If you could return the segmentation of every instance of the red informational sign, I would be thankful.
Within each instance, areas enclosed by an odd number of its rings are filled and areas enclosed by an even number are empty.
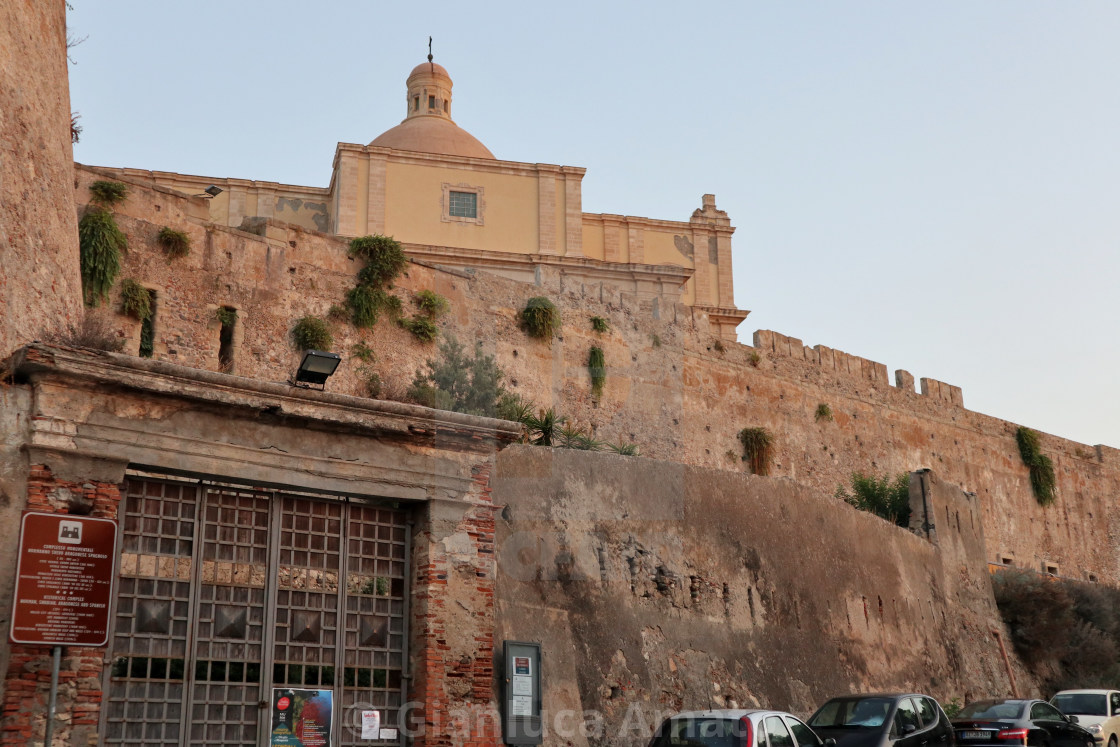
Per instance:
[[[54,646],[73,645],[97,647],[108,642],[109,614],[113,593],[117,532],[116,522],[108,519],[28,511],[23,514],[10,636],[11,642]]]

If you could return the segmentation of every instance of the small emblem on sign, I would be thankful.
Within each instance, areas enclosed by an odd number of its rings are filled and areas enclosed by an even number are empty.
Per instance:
[[[66,544],[81,544],[82,526],[81,522],[69,521],[64,520],[59,522],[59,527],[58,542]]]

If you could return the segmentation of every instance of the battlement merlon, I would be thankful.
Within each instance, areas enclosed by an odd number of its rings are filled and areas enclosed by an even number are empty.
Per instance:
[[[886,365],[821,345],[805,346],[800,339],[790,337],[768,330],[759,330],[754,333],[753,346],[776,357],[803,360],[825,371],[836,372],[846,377],[866,380],[877,386],[890,386]],[[963,408],[963,394],[961,388],[934,379],[922,377],[920,381],[920,393],[924,396]],[[895,372],[895,387],[902,391],[915,394],[914,376],[905,370],[900,369]]]

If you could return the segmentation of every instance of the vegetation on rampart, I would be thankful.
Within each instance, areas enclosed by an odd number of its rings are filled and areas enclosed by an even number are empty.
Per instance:
[[[1120,686],[1120,589],[1019,571],[1000,571],[992,575],[993,591],[1001,614],[1011,634],[1011,639],[1016,651],[1047,692],[1070,688],[1115,688]]]
[[[561,326],[561,315],[554,303],[546,297],[534,297],[529,299],[521,313],[522,324],[527,333],[533,337],[550,341],[559,330]]]
[[[1016,439],[1022,461],[1028,467],[1029,471],[1031,488],[1040,505],[1045,506],[1051,505],[1056,497],[1055,475],[1052,461],[1049,456],[1042,453],[1039,434],[1031,429],[1020,426],[1016,432]]]
[[[187,256],[190,252],[191,246],[191,241],[189,237],[185,232],[173,229],[165,226],[161,229],[157,235],[157,242],[163,249],[169,258],[179,258]]]
[[[606,370],[605,357],[602,348],[595,346],[591,346],[587,363],[592,385],[592,394],[597,401],[602,395],[606,380]]]
[[[364,265],[358,274],[358,282],[347,294],[346,301],[351,313],[352,323],[359,328],[367,328],[375,325],[382,311],[388,311],[395,317],[399,317],[401,310],[401,300],[389,292],[395,279],[404,271],[407,261],[400,243],[393,238],[379,235],[370,235],[352,239],[348,250],[349,256],[363,261]]]
[[[121,256],[128,246],[127,238],[117,225],[113,215],[104,207],[91,203],[78,223],[80,267],[85,303],[94,307],[107,298],[121,268]]]
[[[840,484],[833,495],[860,510],[867,511],[905,528],[909,525],[911,510],[909,504],[909,474],[905,472],[894,476],[885,474],[878,477],[855,471],[850,477],[850,489]]]
[[[762,427],[749,427],[741,430],[738,434],[743,450],[742,460],[748,462],[750,469],[754,474],[764,476],[769,474],[772,459],[773,437],[767,429]]]
[[[333,345],[333,338],[328,323],[321,318],[313,315],[307,315],[298,320],[294,326],[291,333],[294,344],[300,350],[314,349],[328,352]]]

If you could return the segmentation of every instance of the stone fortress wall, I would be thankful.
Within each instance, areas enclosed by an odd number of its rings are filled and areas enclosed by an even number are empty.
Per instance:
[[[537,283],[521,283],[484,272],[440,268],[427,261],[412,264],[396,290],[409,310],[411,293],[427,287],[449,298],[452,310],[440,327],[462,341],[477,341],[505,369],[509,388],[544,407],[552,406],[605,440],[636,444],[645,456],[692,465],[745,472],[736,433],[745,426],[764,426],[776,436],[773,473],[829,494],[854,471],[894,473],[928,468],[979,497],[991,562],[1003,557],[1032,570],[1055,564],[1062,576],[1120,582],[1120,567],[1113,546],[1120,522],[1113,500],[1120,488],[1120,452],[1043,435],[1044,450],[1054,458],[1059,498],[1054,507],[1040,508],[1034,497],[1014,439],[1015,424],[964,409],[961,389],[925,377],[916,393],[911,374],[900,370],[892,387],[884,365],[768,331],[757,332],[752,347],[718,340],[703,309],[622,291],[610,284],[581,282],[542,262]],[[249,220],[241,230],[208,223],[205,201],[125,177],[133,190],[118,210],[118,220],[131,242],[121,275],[156,289],[155,358],[211,370],[218,370],[218,306],[238,309],[233,373],[277,382],[289,379],[300,357],[287,336],[295,321],[306,314],[326,315],[354,283],[359,264],[347,257],[345,240],[270,219]],[[364,332],[343,321],[333,322],[334,348],[345,361],[327,386],[331,391],[363,395],[365,374],[376,370],[389,397],[403,394],[417,369],[437,354],[435,345],[420,343],[385,318]],[[518,314],[527,298],[548,295],[564,313],[564,328],[551,344],[533,340],[518,328]],[[164,225],[185,230],[194,242],[190,256],[172,261],[153,242]],[[608,375],[602,399],[593,400],[586,364],[591,345],[604,349]],[[138,350],[139,322],[118,313],[118,295],[99,311],[129,339],[127,353]],[[81,167],[74,198],[80,211],[88,198],[88,183],[113,173]],[[359,340],[374,349],[377,362],[367,365],[348,353]],[[601,336],[590,329],[592,314],[609,319],[612,329]],[[834,419],[818,422],[813,415],[821,402],[830,406]]]

